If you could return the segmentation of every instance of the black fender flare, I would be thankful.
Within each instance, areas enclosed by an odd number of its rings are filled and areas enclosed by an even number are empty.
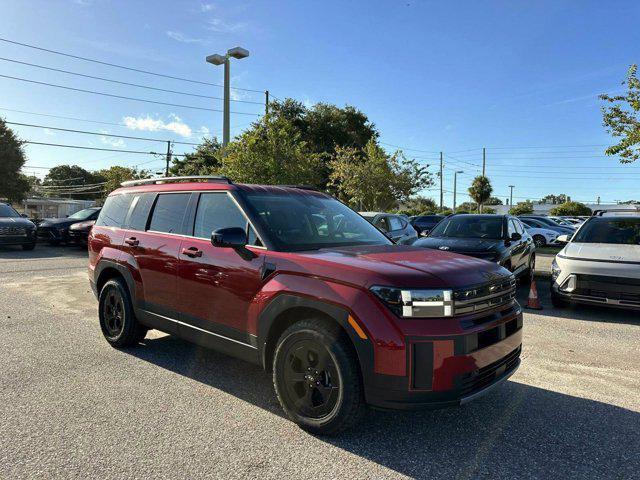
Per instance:
[[[318,311],[335,321],[345,331],[354,347],[360,364],[360,369],[365,380],[373,371],[374,352],[372,338],[362,339],[350,324],[349,319],[350,313],[348,309],[331,303],[295,294],[285,293],[277,295],[263,310],[258,317],[258,343],[260,360],[265,370],[270,368],[267,361],[267,353],[272,345],[267,345],[268,341],[275,342],[278,338],[270,338],[270,332],[276,319],[282,314],[289,310],[296,308],[304,308]]]
[[[135,282],[131,273],[124,265],[111,260],[100,260],[95,270],[93,285],[97,297],[101,294],[98,290],[98,282],[105,269],[114,269],[124,278],[127,285],[132,302],[136,306],[138,301],[135,294]]]

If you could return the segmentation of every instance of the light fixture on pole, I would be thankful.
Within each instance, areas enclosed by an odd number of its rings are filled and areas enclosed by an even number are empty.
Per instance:
[[[510,203],[509,201],[511,208],[513,205],[513,189],[515,186],[513,185],[509,185],[510,191]]]
[[[460,174],[465,173],[462,171],[455,171],[454,174],[454,181],[453,200],[453,213],[456,213],[456,204],[457,186],[457,174],[460,173]]]
[[[228,144],[230,139],[230,58],[242,59],[249,56],[249,51],[240,47],[235,47],[227,51],[226,55],[214,54],[206,57],[207,62],[217,66],[224,64],[224,86],[223,129],[223,145],[225,148]]]

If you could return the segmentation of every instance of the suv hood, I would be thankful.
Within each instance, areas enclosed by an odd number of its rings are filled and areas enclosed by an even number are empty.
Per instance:
[[[566,245],[564,249],[559,254],[560,256],[576,258],[587,260],[592,260],[616,262],[640,262],[640,245],[607,244],[601,243],[572,243]]]
[[[478,284],[482,284],[511,275],[509,271],[492,262],[448,252],[400,245],[386,245],[382,246],[364,246],[323,249],[316,252],[299,254],[304,260],[299,261],[300,273],[309,274],[309,269],[305,268],[304,262],[312,262],[314,275],[330,278],[368,288],[374,285],[382,285],[402,287],[443,288],[455,288]]]
[[[71,225],[71,224],[80,222],[82,220],[63,218],[53,218],[49,219],[45,219],[41,222],[39,226],[44,227],[53,227],[51,226],[59,227],[63,227]]]
[[[495,239],[467,238],[439,237],[428,237],[416,241],[413,245],[418,247],[422,247],[436,249],[440,249],[441,246],[446,247],[444,250],[448,250],[454,252],[477,252],[479,253],[491,251],[495,251],[499,243],[503,243],[503,240]]]
[[[34,228],[35,224],[28,219],[23,217],[0,217],[0,226],[6,227],[10,226],[21,227],[30,228],[28,227]]]

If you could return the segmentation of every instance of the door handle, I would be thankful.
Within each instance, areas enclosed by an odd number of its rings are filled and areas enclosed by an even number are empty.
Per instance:
[[[131,246],[135,246],[134,247],[139,245],[139,240],[138,240],[134,237],[130,237],[126,239],[125,238],[125,243]]]
[[[203,252],[196,247],[190,247],[188,248],[183,248],[181,251],[182,254],[191,257],[191,258],[202,257]]]

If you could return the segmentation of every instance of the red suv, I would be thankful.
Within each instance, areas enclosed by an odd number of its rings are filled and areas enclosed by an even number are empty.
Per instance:
[[[495,263],[443,251],[397,245],[358,214],[330,196],[303,187],[240,185],[221,177],[181,177],[127,182],[108,197],[89,238],[89,271],[91,284],[99,302],[100,325],[108,342],[115,347],[131,346],[142,340],[149,329],[156,329],[258,364],[272,372],[275,391],[287,415],[306,430],[331,435],[354,423],[367,405],[403,409],[456,405],[468,402],[505,380],[518,368],[521,349],[522,310],[515,299],[515,280],[512,274]]]

